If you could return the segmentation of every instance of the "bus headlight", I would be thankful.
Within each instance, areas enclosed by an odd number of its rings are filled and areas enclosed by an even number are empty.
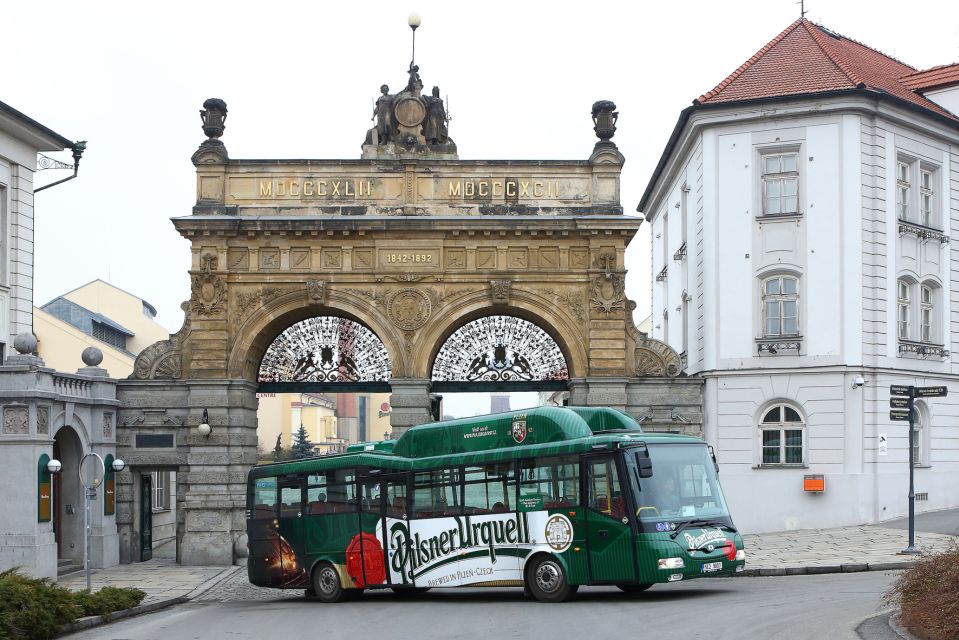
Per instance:
[[[665,569],[679,569],[684,568],[684,562],[683,558],[676,557],[672,558],[658,559],[658,568],[662,570]]]
[[[736,561],[744,561],[746,558],[745,550],[741,549],[737,550],[735,558]]]

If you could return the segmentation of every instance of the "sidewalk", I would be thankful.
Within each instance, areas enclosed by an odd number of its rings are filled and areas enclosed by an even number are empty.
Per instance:
[[[898,528],[884,527],[880,524],[816,530],[801,530],[760,534],[747,534],[743,535],[746,552],[746,575],[791,575],[904,568],[916,560],[913,556],[896,554],[908,545],[908,533]],[[953,536],[935,533],[915,532],[916,547],[923,552],[943,551]]]

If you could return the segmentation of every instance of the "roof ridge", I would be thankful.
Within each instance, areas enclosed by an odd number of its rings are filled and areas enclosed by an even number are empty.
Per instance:
[[[899,59],[862,42],[858,40],[839,33],[829,28],[824,25],[807,20],[808,23],[814,26],[818,29],[834,34],[839,38],[846,40],[871,51],[911,69],[916,70],[913,66]]]
[[[693,104],[700,104],[709,100],[717,95],[731,83],[735,80],[774,46],[784,39],[786,36],[800,26],[806,19],[800,18],[791,24],[783,31],[770,41],[714,88],[693,101]]]
[[[826,36],[820,30],[820,26],[803,19],[801,20],[806,31],[813,39],[820,48],[827,56],[853,84],[859,87],[867,86],[865,81],[856,74],[836,53],[828,44],[824,39]],[[817,28],[810,28],[810,25]]]

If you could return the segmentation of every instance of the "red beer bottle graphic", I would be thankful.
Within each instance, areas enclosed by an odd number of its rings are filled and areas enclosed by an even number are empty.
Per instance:
[[[384,551],[379,541],[373,534],[361,533],[353,537],[346,550],[346,560],[347,572],[358,588],[362,588],[368,585],[385,583],[386,573]]]

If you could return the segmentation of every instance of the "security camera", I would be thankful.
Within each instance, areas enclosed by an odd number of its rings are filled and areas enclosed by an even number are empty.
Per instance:
[[[854,377],[853,386],[855,388],[860,388],[864,386],[866,381],[862,375]]]

